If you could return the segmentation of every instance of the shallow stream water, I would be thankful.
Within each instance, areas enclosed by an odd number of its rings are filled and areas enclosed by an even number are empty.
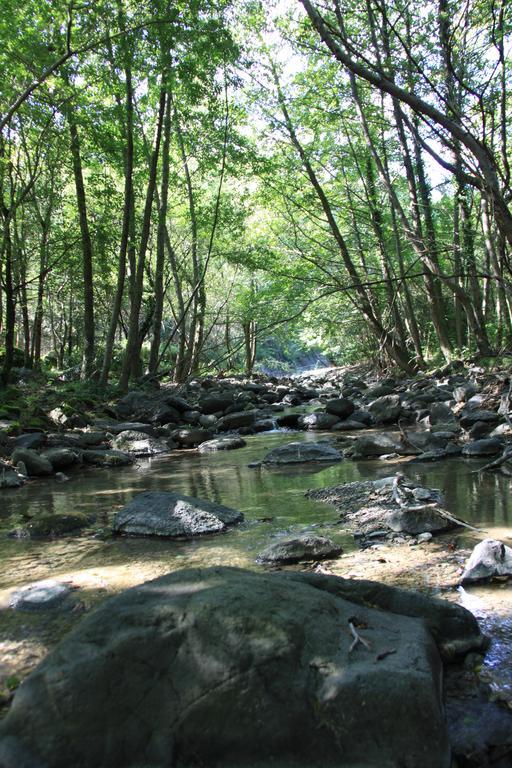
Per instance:
[[[71,473],[69,481],[60,483],[54,479],[33,481],[18,490],[3,490],[0,499],[0,608],[7,608],[11,588],[49,577],[73,583],[86,608],[116,591],[179,568],[219,565],[259,568],[255,563],[256,555],[277,537],[307,531],[327,535],[342,545],[345,552],[356,549],[352,535],[342,529],[337,513],[331,506],[304,498],[307,489],[388,476],[398,470],[427,486],[443,489],[448,511],[486,530],[480,537],[500,538],[510,545],[512,538],[512,501],[509,480],[501,475],[475,472],[484,461],[454,459],[433,463],[392,463],[380,460],[354,462],[347,459],[335,465],[305,465],[249,469],[247,464],[261,459],[268,450],[292,440],[319,440],[320,434],[279,431],[248,437],[245,449],[208,454],[179,450],[163,457],[139,460],[134,467],[111,469],[82,467]],[[223,534],[190,541],[176,541],[108,536],[112,515],[138,492],[168,490],[208,499],[243,511],[246,522]],[[491,684],[512,695],[512,588],[509,584],[467,588],[451,595],[472,610],[494,640],[484,665]],[[29,517],[43,512],[65,513],[74,511],[94,515],[97,521],[78,536],[41,541],[8,538],[7,533]],[[4,618],[13,611],[0,611],[0,656],[4,651],[9,660],[4,671],[15,669],[15,655],[23,644],[18,634],[11,645]],[[26,633],[29,637],[36,618],[25,618]]]

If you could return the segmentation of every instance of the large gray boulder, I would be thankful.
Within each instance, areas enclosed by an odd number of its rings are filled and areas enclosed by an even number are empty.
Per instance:
[[[228,526],[244,521],[243,514],[236,510],[205,500],[169,492],[145,492],[135,496],[130,503],[116,514],[113,526],[114,532],[132,535],[175,537],[188,537],[225,531]]]
[[[271,544],[258,555],[257,562],[268,564],[287,564],[305,561],[317,561],[338,556],[342,552],[342,548],[331,540],[325,537],[308,534],[304,534],[291,538],[282,539]]]
[[[105,603],[70,633],[17,690],[10,711],[0,727],[0,763],[3,768],[115,768],[157,768],[206,766],[213,768],[334,768],[393,768],[406,763],[409,768],[449,768],[450,753],[441,695],[441,661],[432,636],[421,620],[357,605],[334,593],[336,578],[311,583],[298,574],[293,579],[226,568],[180,571],[132,589]],[[369,645],[355,645],[351,625]]]
[[[339,451],[330,444],[326,442],[295,441],[277,447],[266,454],[261,463],[264,464],[292,464],[316,461],[327,462],[336,462],[341,460],[342,456]]]
[[[461,579],[461,583],[478,581],[498,576],[512,576],[512,549],[499,540],[486,539],[476,545],[466,564]]]
[[[376,422],[384,424],[395,423],[402,413],[402,407],[399,395],[387,395],[378,398],[369,404],[368,409],[374,418]]]

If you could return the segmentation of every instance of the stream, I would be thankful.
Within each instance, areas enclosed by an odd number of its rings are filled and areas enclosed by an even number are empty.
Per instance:
[[[0,609],[0,661],[0,681],[14,674],[23,678],[79,617],[75,615],[53,619],[42,613],[23,614],[8,609],[11,588],[50,577],[69,582],[77,588],[81,609],[88,609],[113,593],[175,569],[227,565],[256,569],[255,556],[277,537],[309,531],[328,536],[342,545],[347,557],[357,557],[353,536],[342,528],[335,510],[326,504],[304,498],[305,490],[387,476],[399,470],[424,485],[444,490],[447,510],[484,529],[480,538],[499,538],[510,544],[512,537],[512,512],[510,480],[499,474],[474,472],[486,462],[453,458],[442,462],[426,463],[389,462],[381,460],[345,461],[331,465],[292,465],[268,468],[247,468],[249,463],[261,459],[267,451],[291,440],[321,440],[321,434],[280,430],[248,437],[246,448],[207,454],[182,450],[151,459],[139,459],[132,468],[101,469],[84,465],[71,473],[66,483],[53,479],[32,481],[19,489],[2,491],[0,513]],[[243,511],[245,522],[226,533],[189,541],[110,537],[109,530],[113,514],[139,492],[169,490],[203,498]],[[427,588],[432,592],[442,591],[448,599],[456,599],[474,613],[493,640],[480,673],[498,697],[512,702],[512,586],[507,583],[446,590],[440,570],[439,583],[431,579]],[[76,510],[95,517],[95,522],[77,536],[46,540],[12,539],[6,534],[27,518],[43,513],[64,513]],[[414,555],[415,548],[403,545],[394,549],[403,553],[404,568]],[[471,547],[476,541],[474,534],[459,536],[462,546]],[[345,575],[343,556],[336,563],[335,573]]]

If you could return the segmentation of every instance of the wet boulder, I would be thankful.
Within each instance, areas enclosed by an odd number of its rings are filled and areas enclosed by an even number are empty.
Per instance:
[[[475,457],[494,455],[501,452],[503,448],[503,442],[497,438],[487,438],[483,439],[480,439],[466,444],[462,449],[462,455],[466,457]]]
[[[224,393],[215,395],[211,394],[207,396],[200,398],[198,405],[201,412],[206,415],[216,414],[224,411],[234,403],[234,395],[231,393]]]
[[[126,430],[117,435],[112,444],[115,449],[135,456],[149,456],[164,453],[169,451],[169,447],[165,442],[143,432],[139,432],[135,430]]]
[[[449,405],[445,402],[434,402],[429,409],[429,420],[431,425],[441,424],[446,424],[455,421],[455,415]]]
[[[277,425],[281,428],[298,429],[298,424],[301,414],[299,413],[290,413],[286,414],[283,414],[277,417],[276,421]]]
[[[55,447],[44,451],[41,455],[44,458],[49,461],[55,471],[70,467],[80,461],[80,456],[78,451],[67,447]]]
[[[495,426],[503,420],[502,416],[494,411],[477,409],[465,411],[460,417],[460,425],[465,429],[470,429],[476,422],[484,422],[492,426]]]
[[[234,430],[244,427],[251,427],[257,419],[261,416],[261,412],[258,410],[249,410],[247,411],[241,411],[229,413],[218,420],[217,424],[217,428],[220,432]]]
[[[304,429],[311,430],[329,430],[340,421],[339,417],[329,413],[312,413],[300,417],[298,421],[298,426]]]
[[[400,397],[394,394],[395,395],[388,395],[375,399],[369,404],[368,409],[377,423],[386,424],[395,423],[399,418],[402,412],[402,407]]]
[[[155,433],[155,427],[144,422],[114,422],[106,420],[97,420],[93,425],[114,435],[118,435],[122,432],[129,431],[133,431],[140,432],[151,435]]]
[[[46,434],[42,432],[33,432],[31,433],[25,433],[16,437],[14,441],[15,448],[32,449],[36,450],[42,448],[46,443]]]
[[[271,544],[263,551],[258,555],[257,562],[270,565],[289,564],[306,561],[318,561],[330,558],[336,557],[342,553],[342,548],[326,537],[305,534],[303,535],[279,540]]]
[[[227,436],[205,441],[201,444],[198,449],[200,453],[204,453],[221,451],[237,449],[246,446],[246,442],[241,436]]]
[[[465,566],[464,571],[461,577],[461,583],[473,582],[498,576],[512,576],[512,549],[499,540],[486,539],[476,545]]]
[[[15,467],[20,461],[25,467],[29,476],[48,476],[52,475],[54,470],[50,461],[43,456],[40,455],[34,450],[26,448],[16,448],[11,455],[11,462]]]
[[[133,459],[127,453],[113,449],[90,449],[82,451],[82,458],[85,463],[106,467],[116,467],[129,465],[133,463]]]
[[[26,482],[26,478],[20,473],[7,466],[2,465],[0,468],[0,489],[6,489],[19,488]]]
[[[365,458],[379,456],[394,453],[400,453],[402,450],[402,444],[397,440],[387,434],[378,434],[358,437],[353,445],[352,458]]]
[[[346,419],[354,412],[355,406],[353,402],[346,398],[342,397],[342,398],[333,399],[326,402],[326,412],[334,415],[341,419]]]
[[[271,764],[285,768],[322,768],[341,765],[374,768],[401,764],[406,754],[408,768],[449,768],[450,752],[441,693],[441,661],[433,638],[422,620],[358,605],[334,593],[336,579],[311,584],[298,573],[293,579],[226,568],[180,571],[133,588],[103,604],[61,642],[18,689],[7,716],[0,725],[0,762],[4,768],[27,766],[102,768],[113,766],[166,768],[170,765],[265,768]],[[354,646],[351,624],[368,644]]]
[[[135,496],[126,506],[115,515],[113,529],[117,533],[142,536],[189,537],[226,531],[227,527],[243,521],[243,514],[236,510],[205,500],[170,492],[144,492]]]
[[[329,442],[295,441],[277,447],[266,454],[261,463],[270,465],[293,464],[308,462],[338,462],[343,458],[341,453],[333,446]]]
[[[173,431],[171,434],[172,439],[182,448],[193,448],[198,446],[207,441],[211,440],[213,436],[212,432],[200,427],[190,427]]]

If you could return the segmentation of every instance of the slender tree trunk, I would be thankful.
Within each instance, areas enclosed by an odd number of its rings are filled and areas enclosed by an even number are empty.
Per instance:
[[[128,65],[125,69],[125,96],[126,142],[124,153],[124,195],[123,216],[116,285],[116,289],[113,302],[112,312],[105,342],[105,347],[101,375],[101,382],[106,385],[109,376],[112,360],[116,331],[118,326],[126,279],[126,262],[130,239],[134,229],[133,224],[134,205],[133,196],[133,175],[134,155],[133,132],[133,90],[131,69]]]
[[[93,276],[93,251],[88,219],[86,196],[83,175],[79,135],[72,108],[69,108],[67,114],[71,141],[71,150],[75,183],[77,205],[79,216],[82,247],[83,269],[83,348],[82,379],[88,379],[93,376],[95,359],[95,330]]]
[[[155,303],[153,321],[153,333],[149,364],[149,372],[153,374],[157,372],[159,361],[159,355],[164,298],[164,271],[166,234],[167,230],[166,225],[168,202],[170,154],[171,104],[170,95],[168,93],[164,119],[163,135],[162,158],[161,188],[159,204],[156,260],[154,293],[155,297]]]
[[[158,161],[166,100],[165,88],[161,88],[158,113],[152,154],[151,156],[145,204],[141,231],[139,252],[135,272],[131,281],[131,301],[127,344],[120,381],[120,387],[126,388],[131,377],[140,375],[141,364],[140,355],[141,343],[139,331],[140,312],[142,303],[144,268],[149,240],[153,203],[156,185]]]

